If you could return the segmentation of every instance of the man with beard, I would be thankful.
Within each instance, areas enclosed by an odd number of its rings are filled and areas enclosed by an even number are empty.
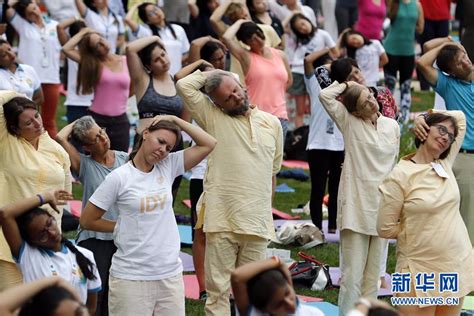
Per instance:
[[[250,105],[245,91],[240,84],[231,73],[219,70],[204,72],[198,71],[178,81],[177,89],[193,119],[205,130],[217,139],[217,145],[208,158],[208,168],[204,181],[204,189],[200,203],[197,227],[203,226],[206,237],[205,266],[206,274],[206,288],[208,295],[206,302],[206,315],[230,315],[229,297],[231,272],[237,267],[250,262],[264,259],[268,240],[274,235],[271,207],[272,193],[272,178],[280,169],[283,152],[282,129],[277,117],[259,110],[255,105]]]

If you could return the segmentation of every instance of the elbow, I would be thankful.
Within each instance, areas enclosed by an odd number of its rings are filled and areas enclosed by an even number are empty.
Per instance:
[[[0,208],[0,226],[3,225],[4,222],[6,221],[7,217],[5,210],[2,208]]]
[[[88,218],[87,217],[82,215],[79,220],[80,226],[84,229],[88,230],[92,230],[92,221]],[[87,210],[85,208],[83,212]]]

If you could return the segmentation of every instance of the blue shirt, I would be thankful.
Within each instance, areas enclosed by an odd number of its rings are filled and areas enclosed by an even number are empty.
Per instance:
[[[474,150],[474,81],[465,81],[448,75],[438,70],[438,80],[435,87],[435,91],[442,96],[445,101],[447,110],[460,110],[465,114],[467,124],[466,135],[462,147],[463,149]]]

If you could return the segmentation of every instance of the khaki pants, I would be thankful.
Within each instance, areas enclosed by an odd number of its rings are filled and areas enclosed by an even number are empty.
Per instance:
[[[160,315],[167,316],[172,315],[181,316],[185,315],[184,285],[182,274],[180,274],[163,280],[145,281],[137,281],[120,279],[110,276],[109,281],[109,315],[128,316],[140,315],[147,316],[152,315],[156,316]]]
[[[459,188],[461,197],[460,210],[461,215],[467,228],[472,245],[474,245],[474,154],[463,153],[459,153],[453,166],[453,172],[455,175]]]
[[[388,240],[376,236],[372,236],[359,233],[347,229],[343,229],[340,235],[340,244],[342,255],[344,259],[341,266],[341,278],[338,302],[340,316],[346,315],[352,309],[355,302],[362,296],[372,298],[377,298],[378,284],[381,268],[381,259]]]
[[[229,232],[220,232],[216,233],[206,232],[205,266],[206,288],[208,295],[206,302],[205,311],[206,315],[226,316],[230,314],[230,306],[229,302],[230,288],[230,277],[235,268],[247,263],[264,259],[266,255],[267,240],[263,238],[251,235],[237,234]]]
[[[22,275],[20,271],[17,267],[15,263],[10,262],[2,260],[0,260],[0,292],[12,287],[23,283],[23,280]]]

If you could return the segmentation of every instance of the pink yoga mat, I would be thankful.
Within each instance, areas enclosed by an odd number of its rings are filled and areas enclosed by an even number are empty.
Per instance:
[[[302,169],[309,170],[309,166],[307,162],[306,161],[294,160],[285,160],[282,162],[282,166],[289,168],[293,168],[297,169],[298,168]]]
[[[78,200],[72,200],[67,202],[70,207],[70,211],[74,216],[79,218],[81,216],[82,206],[82,202]]]

